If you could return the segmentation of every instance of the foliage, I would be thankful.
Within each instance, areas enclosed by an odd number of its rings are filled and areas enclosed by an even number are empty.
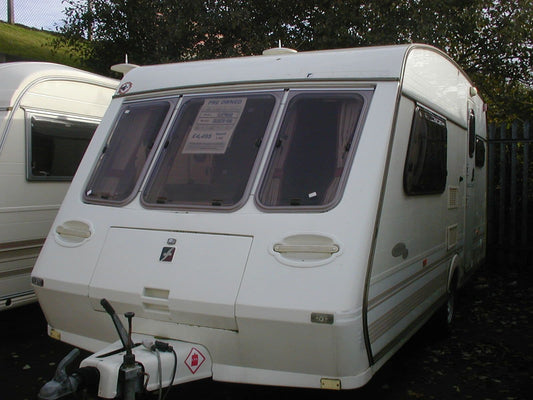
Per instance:
[[[204,11],[202,2],[191,0],[172,1],[167,0],[93,0],[64,0],[67,4],[65,24],[59,31],[63,34],[54,42],[57,49],[65,44],[76,48],[83,54],[82,58],[87,67],[104,74],[109,74],[109,66],[123,61],[126,55],[133,63],[144,64],[165,63],[193,58],[194,45],[198,42],[197,30],[198,26],[197,19]],[[84,46],[88,38],[92,46]],[[92,4],[90,10],[87,4]]]
[[[91,67],[105,74],[110,65],[122,61],[126,52],[132,62],[140,64],[164,63],[186,60],[260,54],[264,48],[276,46],[280,40],[284,46],[302,50],[311,50],[418,42],[434,45],[449,54],[474,80],[480,89],[497,119],[510,112],[517,117],[530,116],[532,111],[531,96],[533,85],[533,2],[529,0],[444,0],[437,2],[430,0],[385,0],[381,1],[349,0],[179,0],[91,0],[92,8],[88,9],[87,0],[67,0],[66,24],[61,30],[65,37],[55,44],[67,43],[73,45],[83,38],[90,38],[93,46],[84,48],[84,60]],[[510,99],[519,103],[517,108],[509,110]]]

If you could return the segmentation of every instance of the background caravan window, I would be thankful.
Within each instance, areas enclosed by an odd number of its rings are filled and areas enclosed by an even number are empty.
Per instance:
[[[336,92],[312,92],[296,94],[290,101],[270,159],[268,168],[264,176],[257,201],[266,208],[288,208],[293,209],[314,207],[322,210],[335,200],[351,151],[355,148],[356,140],[355,133],[365,105],[365,96],[372,93]]]
[[[147,161],[156,147],[156,140],[170,108],[170,101],[147,101],[145,102],[125,104],[120,111],[118,120],[103,150],[95,170],[92,175],[86,188],[84,198],[86,202],[107,203],[117,203],[121,204],[127,201],[132,194],[143,169]]]
[[[28,113],[29,128],[28,137],[28,147],[27,180],[34,180],[71,180],[100,121],[92,120],[83,120],[65,116],[43,115]]]
[[[446,186],[447,168],[447,131],[445,119],[421,107],[417,107],[415,111],[411,131],[408,150],[404,169],[403,182],[406,194],[411,195],[436,194],[443,192]]]
[[[263,139],[269,125],[280,91],[277,95],[269,93],[238,93],[234,94],[185,97],[176,120],[170,130],[167,141],[145,189],[142,199],[144,206],[162,208],[213,208],[230,210],[238,207],[244,195],[253,172]]]

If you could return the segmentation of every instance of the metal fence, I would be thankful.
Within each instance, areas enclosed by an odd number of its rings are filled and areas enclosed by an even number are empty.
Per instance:
[[[51,31],[56,31],[56,28],[63,25],[63,19],[65,18],[64,11],[67,5],[63,0],[0,0],[0,21],[6,22],[10,22],[23,25],[29,27]]]
[[[496,257],[498,261],[510,262],[526,266],[533,266],[533,140],[529,121],[516,121],[497,125],[489,125],[488,156],[488,243],[489,257]]]

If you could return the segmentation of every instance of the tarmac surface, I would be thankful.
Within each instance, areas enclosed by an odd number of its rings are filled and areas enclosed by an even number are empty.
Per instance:
[[[166,399],[225,399],[229,400],[252,399],[292,399],[296,397],[316,399],[400,400],[407,399],[423,399],[525,400],[533,398],[533,266],[510,265],[502,263],[483,266],[459,293],[457,316],[453,331],[448,337],[439,337],[428,327],[421,330],[361,389],[340,392],[232,384],[203,380],[172,388]],[[73,348],[46,336],[46,322],[37,304],[0,312],[0,399],[12,400],[35,399],[42,385],[53,377],[58,362]],[[147,399],[156,400],[157,395],[149,395]],[[85,397],[78,395],[68,399],[80,399]]]

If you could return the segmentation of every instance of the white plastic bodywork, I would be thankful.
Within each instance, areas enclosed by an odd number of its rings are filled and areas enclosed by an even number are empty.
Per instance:
[[[118,82],[110,79],[62,65],[32,62],[0,63],[0,77],[2,84],[0,88],[0,310],[37,301],[30,280],[31,271],[70,182],[36,181],[31,182],[26,179],[27,167],[27,147],[28,113],[36,112],[41,115],[62,116],[66,115],[98,122],[107,108]]]
[[[134,332],[178,341],[202,344],[211,356],[213,380],[318,388],[325,387],[323,379],[338,381],[342,390],[364,385],[378,368],[402,345],[445,299],[449,263],[456,254],[463,258],[465,205],[465,190],[459,179],[465,172],[466,102],[471,84],[459,68],[438,50],[425,46],[408,45],[253,57],[135,68],[125,75],[121,85],[125,95],[114,99],[82,162],[32,275],[43,280],[43,286],[35,288],[50,326],[65,342],[94,351],[117,339],[113,326],[97,302],[105,296],[120,314],[135,310]],[[261,161],[249,195],[242,208],[229,212],[145,209],[137,196],[124,206],[85,204],[82,200],[83,190],[123,101],[186,94],[283,88],[332,88],[373,90],[372,97],[340,203],[324,212],[264,212],[255,201],[261,174],[266,166],[266,157]],[[413,109],[417,101],[446,117],[451,148],[460,152],[449,157],[447,186],[459,187],[460,207],[448,210],[448,189],[441,195],[413,199],[402,192],[402,174]],[[55,230],[71,221],[85,221],[92,234],[77,244],[64,240]],[[169,265],[159,262],[160,252],[169,239],[177,239],[177,256]],[[446,245],[446,228],[455,223],[458,227],[459,240],[449,249]],[[409,249],[406,258],[392,256],[391,251],[399,241]],[[282,115],[277,115],[264,152],[267,156]]]

